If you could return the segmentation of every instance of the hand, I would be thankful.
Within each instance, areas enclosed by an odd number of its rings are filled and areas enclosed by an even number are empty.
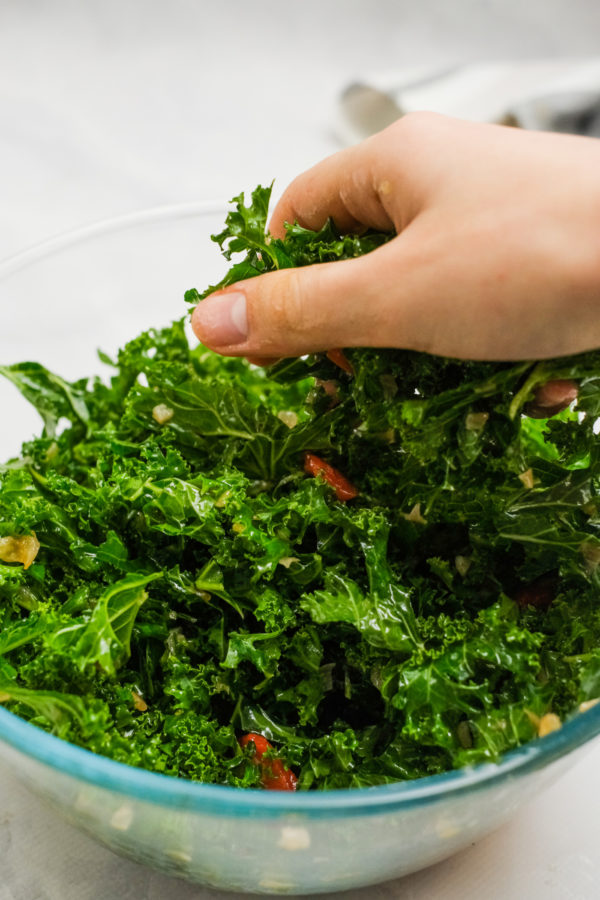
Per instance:
[[[193,315],[194,331],[204,343],[223,354],[268,358],[296,355],[335,347],[374,346],[400,347],[465,359],[515,360],[558,356],[600,347],[600,140],[530,132],[504,127],[471,123],[427,113],[409,115],[365,142],[326,159],[291,183],[273,213],[271,232],[283,237],[285,220],[317,229],[331,216],[341,230],[371,228],[397,231],[397,237],[372,253],[358,259],[274,272],[234,285],[202,302]]]

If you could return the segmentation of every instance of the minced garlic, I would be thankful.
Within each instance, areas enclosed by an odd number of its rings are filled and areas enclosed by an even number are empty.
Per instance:
[[[557,714],[553,713],[547,713],[540,718],[537,729],[539,737],[543,737],[555,731],[559,730],[562,726],[561,720]]]
[[[30,535],[9,536],[0,538],[0,561],[7,563],[22,563],[24,568],[28,569],[34,561],[40,549],[40,544],[34,532]]]
[[[159,425],[167,424],[174,416],[174,411],[166,405],[161,403],[155,406],[152,411],[152,416]]]

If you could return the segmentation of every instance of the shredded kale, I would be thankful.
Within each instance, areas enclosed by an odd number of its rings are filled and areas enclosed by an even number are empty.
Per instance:
[[[187,344],[183,319],[162,330],[149,330],[128,343],[111,364],[113,376],[69,383],[34,362],[0,368],[43,418],[43,432],[0,470],[0,699],[10,710],[61,738],[131,765],[185,778],[246,787],[261,784],[260,768],[238,741],[247,732],[264,735],[304,789],[359,787],[409,779],[492,760],[543,732],[541,722],[564,720],[600,693],[600,464],[595,424],[600,416],[600,352],[540,362],[505,363],[463,362],[399,350],[349,349],[347,372],[325,354],[281,362],[265,371]],[[249,206],[237,196],[222,233],[214,237],[233,266],[216,288],[277,268],[343,259],[369,252],[391,238],[388,234],[341,235],[331,222],[316,233],[291,224],[283,241],[265,233],[270,190],[258,187]],[[551,419],[530,419],[525,413],[537,387],[551,379],[574,379],[580,387],[577,402]],[[359,495],[341,502],[327,477],[307,475],[304,454],[314,454],[348,479]],[[185,295],[193,305],[214,288]]]

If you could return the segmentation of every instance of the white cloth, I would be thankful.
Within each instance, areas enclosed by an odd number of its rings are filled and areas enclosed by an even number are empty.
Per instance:
[[[342,139],[350,144],[382,128],[403,114],[419,110],[426,110],[475,121],[517,124],[524,128],[592,134],[600,138],[600,57],[582,60],[566,59],[492,61],[455,65],[449,68],[419,67],[370,75],[367,79],[348,85],[341,95],[339,128]]]

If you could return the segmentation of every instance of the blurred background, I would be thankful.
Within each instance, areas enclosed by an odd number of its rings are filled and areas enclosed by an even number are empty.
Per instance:
[[[600,4],[592,0],[369,0],[303,0],[294,4],[273,0],[89,0],[0,0],[0,258],[65,229],[145,207],[201,199],[228,199],[240,190],[275,178],[278,191],[297,173],[340,146],[338,96],[348,84],[386,72],[403,71],[417,67],[444,70],[456,64],[494,60],[593,56],[598,50]]]
[[[242,190],[275,180],[277,194],[298,173],[353,138],[339,100],[351,84],[398,85],[409,72],[447,72],[470,63],[541,60],[578,63],[599,53],[600,5],[596,0],[306,0],[292,4],[273,0],[87,0],[0,0],[0,260],[57,234],[106,218],[162,205],[228,199]],[[600,791],[598,747],[560,783],[502,831],[451,860],[401,882],[352,894],[352,898],[481,898],[483,889],[488,900],[596,898],[600,873],[595,840],[600,824],[596,802],[585,802]],[[220,895],[169,880],[112,855],[58,820],[5,773],[0,760],[0,900],[109,900],[130,898],[199,900]],[[41,358],[52,337],[46,327],[36,329],[33,309],[29,358]],[[5,326],[0,328],[0,362],[12,355],[11,309],[3,308]],[[64,306],[55,316],[66,322]]]

